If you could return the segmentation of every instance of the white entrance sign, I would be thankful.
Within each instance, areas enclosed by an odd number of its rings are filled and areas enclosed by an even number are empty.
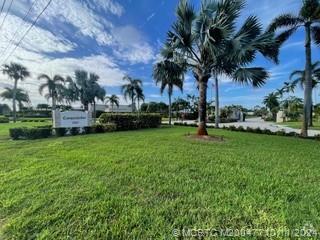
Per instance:
[[[81,127],[85,127],[92,126],[92,113],[87,111],[70,111],[60,112],[59,110],[55,110],[54,112],[53,110],[53,127],[56,128],[68,128]]]

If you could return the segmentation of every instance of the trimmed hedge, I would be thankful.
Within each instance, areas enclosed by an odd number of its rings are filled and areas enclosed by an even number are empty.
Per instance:
[[[288,132],[288,133],[283,130],[281,130],[274,132],[268,129],[254,128],[249,127],[245,128],[242,126],[237,127],[233,125],[229,126],[223,126],[222,129],[227,130],[239,132],[244,132],[260,134],[271,135],[281,136],[292,137],[297,137],[302,138],[299,133],[293,132]],[[198,127],[198,125],[196,124],[180,123],[177,122],[173,124],[176,126],[196,127]],[[309,137],[306,139],[312,139],[320,141],[320,135],[317,135],[313,137]],[[213,126],[207,126],[208,129],[212,128],[216,128]]]
[[[30,140],[46,138],[52,136],[52,129],[48,127],[38,127],[36,128],[15,128],[9,129],[9,133],[11,138],[14,140]]]
[[[4,116],[0,116],[0,123],[9,123],[9,118]]]
[[[99,123],[97,124],[92,127],[92,131],[95,133],[100,133],[113,132],[117,130],[117,128],[116,124],[112,123],[108,123],[104,124]]]
[[[113,114],[105,113],[100,116],[99,121],[102,124],[114,123],[116,125],[116,129],[119,131],[133,130],[137,129],[152,128],[156,128],[160,126],[161,124],[161,115],[159,114]]]

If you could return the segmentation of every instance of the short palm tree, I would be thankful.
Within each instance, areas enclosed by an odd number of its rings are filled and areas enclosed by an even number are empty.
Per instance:
[[[266,79],[266,72],[259,68],[247,69],[243,67],[252,62],[257,52],[270,59],[277,61],[279,43],[281,42],[274,39],[274,33],[261,32],[260,24],[255,17],[249,17],[242,26],[238,32],[235,31],[236,22],[244,6],[244,0],[203,0],[198,14],[187,0],[180,0],[177,10],[177,20],[173,25],[172,30],[168,32],[168,38],[163,51],[163,55],[177,62],[181,62],[181,59],[187,60],[187,66],[193,73],[198,84],[199,90],[199,125],[197,135],[207,135],[206,125],[207,111],[207,89],[209,80],[214,74],[225,73],[225,69],[221,67],[235,62],[235,69],[241,68],[236,72],[233,67],[231,73],[236,82],[253,82],[257,79]],[[220,56],[227,56],[228,61],[225,61],[226,57],[223,57],[221,63],[219,62]]]
[[[18,81],[22,81],[31,75],[27,68],[19,64],[15,63],[10,63],[9,65],[5,64],[3,67],[3,74],[8,75],[10,79],[14,80],[13,93],[12,103],[13,107],[13,120],[15,123],[17,119],[16,112],[16,98],[18,85]]]
[[[312,55],[311,44],[312,40],[319,45],[320,43],[320,4],[319,0],[303,0],[301,5],[300,11],[297,15],[287,14],[283,14],[275,18],[269,27],[269,32],[274,32],[280,29],[285,29],[278,35],[283,41],[289,39],[298,29],[303,28],[305,33],[305,60],[306,58],[304,74],[305,76],[304,89],[304,102],[303,121],[303,125],[301,133],[304,137],[308,137],[308,126],[310,122],[309,120],[311,115],[312,101]]]
[[[280,104],[279,99],[279,95],[276,93],[270,93],[264,98],[263,103],[269,110],[272,114],[273,119],[275,122],[276,118],[276,115],[279,109]]]
[[[48,92],[44,95],[47,100],[52,99],[52,110],[56,110],[56,105],[59,100],[60,103],[62,93],[64,90],[64,81],[65,81],[63,77],[59,75],[56,75],[52,78],[45,74],[42,74],[38,76],[39,81],[40,80],[45,80],[46,82],[40,85],[39,90],[39,92],[42,96],[44,93],[45,88],[47,91]]]
[[[113,114],[114,107],[115,105],[118,109],[119,107],[119,98],[118,96],[113,94],[114,95],[108,96],[105,98],[106,103],[111,105],[111,111]]]
[[[21,88],[17,88],[16,91],[16,101],[18,102],[19,110],[21,111],[24,105],[22,104],[25,103],[30,103],[30,99],[28,93],[22,89]],[[14,90],[10,88],[5,88],[5,91],[0,94],[0,96],[4,99],[8,100],[12,100],[14,96]]]
[[[172,96],[174,87],[176,87],[182,91],[183,91],[184,73],[185,75],[186,69],[183,65],[177,64],[173,61],[168,60],[164,60],[155,64],[153,70],[153,78],[155,79],[156,85],[160,84],[160,91],[162,95],[164,91],[167,88],[169,104],[169,125],[173,124],[172,123]]]
[[[122,79],[127,82],[126,84],[122,85],[121,90],[126,100],[129,98],[130,98],[131,102],[132,112],[136,111],[135,110],[135,103],[134,105],[136,94],[137,96],[137,90],[138,88],[142,88],[142,81],[139,79],[133,79],[133,78],[129,76],[126,76]]]

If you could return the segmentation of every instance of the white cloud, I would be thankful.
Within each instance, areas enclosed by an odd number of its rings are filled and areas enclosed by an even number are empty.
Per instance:
[[[112,41],[112,36],[108,32],[113,26],[113,24],[93,11],[89,6],[78,0],[68,0],[67,2],[64,0],[54,0],[48,8],[42,18],[50,22],[55,21],[59,22],[64,22],[68,24],[71,24],[78,29],[78,31],[85,36],[90,37],[94,39],[101,45],[110,45]],[[103,4],[97,5],[110,10],[111,13],[122,14],[122,10],[120,11],[115,8],[112,1],[107,1]],[[37,13],[41,11],[48,1],[44,0],[38,0],[39,2],[35,7],[35,12]],[[98,2],[103,3],[102,0]]]
[[[18,85],[26,90],[27,90],[34,105],[40,102],[44,102],[46,100],[41,96],[39,95],[38,90],[40,83],[37,79],[37,75],[44,73],[50,76],[57,74],[64,76],[73,76],[75,69],[82,69],[90,72],[94,72],[100,76],[100,84],[103,86],[120,86],[122,83],[122,78],[125,74],[125,72],[119,68],[112,58],[102,55],[97,55],[87,56],[80,58],[58,58],[52,59],[39,54],[21,49],[19,55],[24,57],[13,57],[13,61],[22,63],[31,71],[32,77],[27,79]],[[5,75],[0,74],[0,92],[12,82]]]
[[[114,54],[119,58],[127,61],[133,64],[138,63],[144,63],[146,64],[155,59],[155,55],[154,51],[150,45],[146,42],[141,32],[138,31],[135,27],[127,25],[128,26],[118,27],[113,29],[113,33],[115,42],[114,49]]]

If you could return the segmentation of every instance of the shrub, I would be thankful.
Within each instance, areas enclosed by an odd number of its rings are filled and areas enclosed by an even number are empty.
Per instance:
[[[80,132],[80,128],[76,127],[70,129],[70,134],[73,136],[75,136],[79,134]]]
[[[4,116],[0,116],[0,123],[9,123],[9,118]]]
[[[55,128],[55,135],[58,137],[62,137],[66,135],[67,131],[67,129],[65,128]]]
[[[315,140],[320,141],[320,133],[319,135],[315,135],[314,138]]]
[[[84,130],[84,134],[90,134],[94,132],[94,127],[84,127],[83,130]]]
[[[24,128],[11,128],[13,129],[9,129],[9,133],[10,137],[14,140],[18,140],[22,135],[23,137]]]
[[[104,125],[99,123],[97,124],[95,124],[92,128],[94,133],[104,133],[105,131]]]
[[[36,139],[47,138],[51,136],[52,134],[52,129],[47,127],[40,127],[36,128],[17,128],[11,129],[9,130],[10,136],[13,140],[26,139],[32,140]]]
[[[143,128],[156,128],[160,126],[161,124],[161,115],[159,114],[113,114],[105,113],[100,116],[99,121],[101,124],[114,123],[116,126],[117,130],[121,131],[126,130],[131,130]]]
[[[117,130],[117,128],[116,124],[112,123],[108,123],[103,125],[104,127],[104,131],[107,132],[113,132]]]
[[[239,126],[237,129],[238,131],[242,132],[246,131],[245,130],[243,126]]]
[[[282,129],[282,130],[277,131],[276,134],[278,136],[286,136],[286,134],[285,130]]]

